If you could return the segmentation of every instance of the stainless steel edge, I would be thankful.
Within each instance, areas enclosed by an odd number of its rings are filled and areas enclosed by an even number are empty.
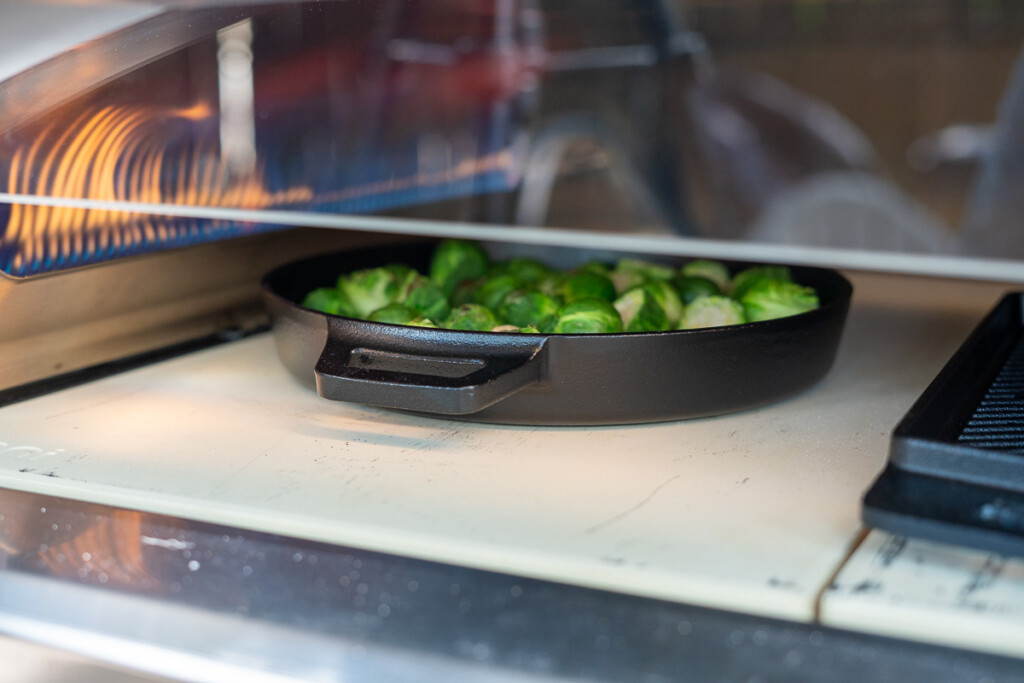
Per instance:
[[[21,491],[0,488],[0,633],[143,674],[187,681],[505,681],[510,680],[753,681],[934,681],[1024,680],[1019,660],[662,601],[238,529]]]
[[[90,40],[0,82],[0,132],[10,131],[56,106],[88,91],[164,54],[214,32],[240,15],[238,8],[210,7],[188,11],[169,10],[118,30],[100,40]],[[63,87],[55,88],[53,83],[60,83]]]
[[[267,317],[259,298],[259,281],[262,274],[282,263],[325,250],[387,239],[357,233],[287,230],[186,248],[140,255],[101,264],[25,278],[12,278],[0,272],[0,315],[16,324],[0,325],[0,390],[32,382],[120,358],[229,330],[249,331],[266,323]]]

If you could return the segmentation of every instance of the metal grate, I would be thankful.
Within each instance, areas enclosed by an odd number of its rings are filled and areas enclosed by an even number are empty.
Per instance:
[[[1020,336],[1005,363],[989,387],[985,395],[958,437],[958,442],[974,447],[1000,450],[1024,455],[1024,336]]]

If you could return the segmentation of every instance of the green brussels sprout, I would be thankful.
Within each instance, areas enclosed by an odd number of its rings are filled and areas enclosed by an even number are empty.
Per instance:
[[[439,286],[446,295],[450,295],[463,280],[480,278],[486,273],[490,265],[490,259],[484,250],[475,243],[461,240],[449,239],[440,242],[434,250],[428,273],[429,278]]]
[[[351,305],[337,288],[329,287],[324,287],[315,289],[306,295],[301,304],[303,307],[334,315],[352,316]]]
[[[534,285],[538,283],[553,272],[549,266],[539,261],[528,258],[516,258],[494,264],[488,274],[492,275],[507,274],[515,276],[527,284]]]
[[[793,282],[790,270],[787,266],[775,265],[750,266],[736,274],[733,279],[730,293],[733,298],[741,300],[748,289],[757,283],[766,280],[772,281]]]
[[[669,280],[676,274],[672,267],[657,263],[633,258],[623,258],[617,262],[615,271],[631,271],[641,273],[645,279],[656,279]]]
[[[610,303],[602,299],[582,299],[567,304],[561,307],[556,315],[544,322],[541,331],[562,334],[615,333],[623,331],[622,321],[615,307]]]
[[[494,332],[514,333],[535,334],[539,333],[538,327],[532,326],[525,326],[521,327],[507,324],[502,324],[490,330]]]
[[[638,286],[651,279],[669,279],[674,275],[674,271],[669,267],[642,260],[629,258],[623,258],[616,263],[615,267],[609,274],[618,294],[622,294],[631,289]]]
[[[514,291],[520,290],[526,286],[525,282],[517,276],[510,274],[500,274],[485,276],[478,284],[473,293],[473,302],[495,311],[507,295]]]
[[[668,320],[668,327],[663,329],[675,329],[682,317],[685,307],[677,291],[669,281],[657,279],[658,280],[650,280],[642,285],[643,289],[647,290],[654,298],[663,310]]]
[[[611,277],[612,269],[605,263],[597,261],[590,261],[575,267],[569,271],[573,273],[586,272],[594,273],[608,277]]]
[[[413,277],[408,281],[397,302],[405,305],[418,313],[423,317],[433,320],[444,319],[450,311],[450,304],[439,286],[424,276],[414,273]]]
[[[418,318],[407,323],[410,326],[418,327],[431,328],[437,329],[439,327],[436,323],[431,320],[427,318]]]
[[[467,303],[475,303],[475,296],[476,290],[480,283],[480,279],[467,279],[459,283],[448,297],[450,306],[455,307]]]
[[[790,316],[816,309],[820,304],[817,294],[813,288],[805,287],[790,281],[763,279],[748,286],[740,301],[749,321],[759,321]]]
[[[397,301],[402,291],[403,282],[398,278],[405,277],[387,266],[360,270],[341,276],[338,281],[338,288],[342,296],[350,302],[351,311],[355,317],[365,318],[372,312],[386,305]]]
[[[579,271],[566,274],[555,287],[555,293],[566,303],[582,299],[596,298],[612,302],[616,296],[616,289],[614,284],[608,276],[592,271]]]
[[[515,291],[506,296],[497,310],[498,317],[504,322],[521,327],[528,326],[539,326],[543,321],[556,314],[560,306],[559,300],[540,292],[529,292]]]
[[[744,310],[740,303],[730,298],[723,296],[706,296],[697,299],[687,306],[678,329],[690,329],[721,326],[738,324],[746,322]]]
[[[622,321],[624,332],[646,332],[670,329],[667,315],[653,293],[644,284],[626,292],[615,301],[614,306],[618,312]]]
[[[691,276],[702,277],[712,281],[723,294],[729,293],[732,281],[731,275],[726,265],[716,260],[702,259],[696,259],[683,265],[679,273],[684,276]]]
[[[557,289],[564,278],[564,273],[553,271],[544,277],[534,285],[536,291],[540,292],[546,295],[554,298],[558,298]]]
[[[413,321],[422,318],[418,312],[406,306],[397,303],[393,303],[384,306],[370,313],[367,319],[374,322],[378,322],[404,325],[409,324]]]
[[[391,263],[382,267],[394,274],[396,281],[403,287],[413,279],[421,276],[416,270],[406,264],[396,263]]]
[[[499,322],[492,311],[478,304],[469,303],[458,306],[452,309],[449,315],[440,326],[449,329],[473,331],[489,331],[498,326]]]
[[[688,275],[680,274],[673,279],[672,282],[684,304],[692,303],[695,299],[704,296],[714,296],[723,294],[721,288],[713,281],[706,277],[694,275]]]
[[[643,284],[646,280],[645,276],[639,271],[631,270],[615,270],[609,275],[618,294],[622,294]]]

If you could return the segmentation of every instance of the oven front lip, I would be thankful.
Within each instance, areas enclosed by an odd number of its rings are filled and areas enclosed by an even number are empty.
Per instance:
[[[818,289],[822,307],[798,316],[736,326],[667,332],[587,335],[530,335],[426,329],[364,321],[312,311],[297,304],[302,292],[334,281],[340,272],[394,262],[407,263],[422,269],[435,241],[418,241],[407,244],[342,251],[293,262],[268,273],[262,282],[264,301],[269,311],[279,357],[291,373],[312,386],[318,365],[346,363],[354,348],[431,358],[478,359],[488,364],[516,352],[532,354],[525,364],[536,366],[531,378],[499,400],[456,412],[441,395],[450,388],[442,384],[433,390],[408,392],[411,397],[397,396],[408,382],[438,385],[437,378],[389,380],[381,375],[369,380],[373,390],[346,394],[355,402],[472,421],[529,425],[590,425],[647,423],[725,414],[775,402],[808,388],[828,373],[836,354],[852,295],[852,284],[835,270],[794,266],[795,279]],[[582,261],[592,258],[587,251],[561,251],[556,259]],[[551,247],[538,247],[533,256],[551,256]],[[486,245],[497,256],[501,245]]]

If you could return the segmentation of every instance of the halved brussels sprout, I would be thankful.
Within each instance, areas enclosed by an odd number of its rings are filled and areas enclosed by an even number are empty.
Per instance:
[[[565,305],[559,309],[558,314],[545,322],[541,331],[562,334],[614,333],[623,331],[622,321],[615,307],[610,303],[602,299],[583,299]]]
[[[486,275],[479,283],[473,293],[473,301],[495,312],[507,295],[514,291],[520,290],[526,286],[525,282],[517,276],[510,274]]]
[[[625,332],[642,332],[657,331],[669,329],[668,318],[664,310],[658,302],[654,295],[644,284],[626,292],[615,301],[614,306],[620,316]]]
[[[424,276],[416,274],[407,284],[403,292],[400,296],[398,302],[415,311],[423,317],[433,320],[443,320],[448,314],[451,308],[447,298],[439,286]]]
[[[680,274],[684,276],[693,276],[706,278],[716,284],[721,293],[729,295],[732,282],[732,278],[726,265],[719,261],[707,259],[696,259],[683,265],[680,270]]]
[[[571,273],[567,273],[555,287],[554,291],[564,302],[569,303],[577,300],[593,298],[601,299],[611,302],[616,298],[616,289],[611,279],[607,276],[597,272],[589,271],[578,271]]]
[[[730,293],[736,300],[741,300],[749,288],[762,281],[773,281],[792,282],[791,270],[787,266],[773,265],[761,265],[747,268],[737,273],[733,279]]]
[[[607,264],[599,261],[589,261],[581,265],[572,268],[570,272],[576,273],[579,272],[590,272],[605,276],[610,278],[612,270]]]
[[[537,260],[528,258],[515,258],[494,264],[489,271],[489,275],[507,274],[515,276],[527,284],[534,285],[553,272],[549,266]]]
[[[687,329],[763,320],[798,314],[820,306],[815,290],[794,283],[789,267],[776,265],[751,266],[731,277],[724,263],[708,259],[695,259],[676,271],[669,266],[636,258],[621,258],[613,267],[594,260],[562,273],[533,258],[515,258],[492,264],[486,252],[475,242],[451,239],[437,243],[426,276],[400,262],[340,275],[335,288],[323,287],[309,292],[301,303],[304,307],[332,314],[403,324],[480,331],[491,330],[571,334],[582,333]]]
[[[498,309],[497,314],[500,319],[509,324],[521,327],[526,326],[534,326],[538,327],[546,320],[557,313],[561,303],[555,298],[539,292],[523,292],[517,291],[507,295]]]
[[[358,270],[339,278],[338,288],[343,298],[349,302],[354,316],[364,318],[374,311],[386,305],[397,301],[402,291],[405,278],[409,277],[409,271],[385,266],[376,268]]]
[[[351,305],[336,287],[322,287],[309,292],[301,303],[303,307],[334,315],[353,316]]]
[[[820,303],[814,288],[802,286],[796,283],[778,280],[763,279],[750,285],[742,297],[741,302],[748,320],[753,322],[795,315],[819,308]]]
[[[489,331],[498,326],[499,322],[492,311],[478,304],[469,303],[461,305],[452,309],[449,315],[440,326],[449,329],[472,331]]]
[[[369,321],[405,325],[422,318],[418,312],[406,306],[397,303],[393,303],[382,307],[372,312],[367,318]]]
[[[740,324],[746,322],[746,317],[742,305],[733,299],[722,296],[709,296],[698,298],[687,306],[678,329],[690,329]]]
[[[722,295],[723,293],[720,287],[713,281],[706,277],[694,275],[687,275],[681,274],[674,278],[672,282],[684,304],[689,304],[697,298],[704,296],[709,296]]]
[[[666,315],[668,323],[668,329],[674,328],[680,321],[684,312],[684,304],[677,291],[667,280],[650,280],[641,286],[652,295]]]

